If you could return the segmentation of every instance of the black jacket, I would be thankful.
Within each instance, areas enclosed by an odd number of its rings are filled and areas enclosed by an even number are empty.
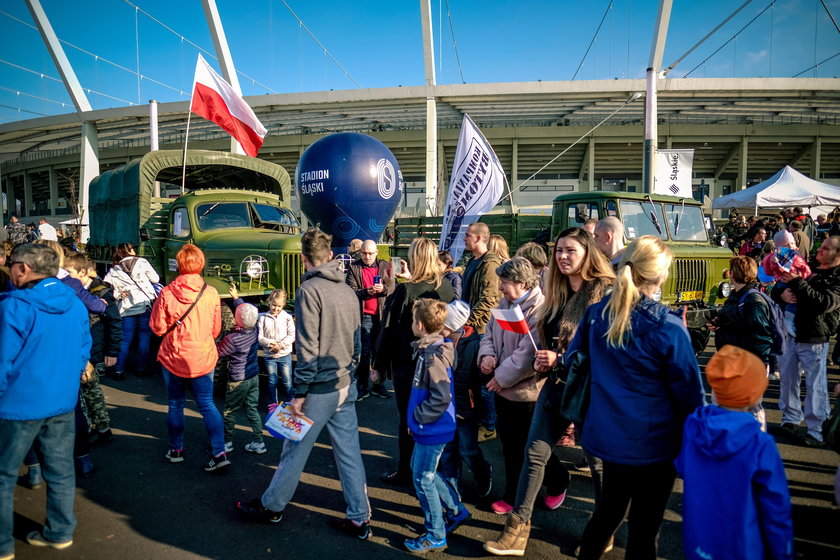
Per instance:
[[[797,304],[794,325],[796,329],[796,343],[819,344],[827,342],[831,336],[837,333],[840,322],[840,266],[826,269],[814,268],[813,273],[807,280],[801,277],[795,278],[786,285],[797,297]],[[780,303],[784,303],[780,296],[786,286],[777,284],[772,293],[773,299]]]
[[[390,263],[380,259],[375,259],[373,266],[378,267],[378,273],[385,288],[383,292],[377,295],[370,295],[364,286],[362,270],[365,266],[360,259],[356,259],[348,268],[346,278],[346,282],[356,294],[359,299],[361,312],[364,301],[373,298],[379,298],[378,313],[378,318],[381,320],[386,299],[386,297],[394,292],[395,282],[390,270]]]
[[[422,298],[427,298],[439,300],[445,303],[451,302],[454,298],[454,294],[451,284],[443,278],[441,283],[437,288],[431,282],[407,282],[399,284],[393,293],[386,300],[382,322],[376,346],[374,369],[381,371],[394,371],[394,366],[411,366],[406,370],[413,375],[413,351],[411,343],[416,339],[411,329],[412,315],[412,307],[415,301]]]
[[[745,297],[743,305],[739,305],[742,298],[750,289],[756,288],[756,283],[751,283],[731,294],[720,311],[716,322],[719,329],[715,332],[715,343],[718,350],[725,345],[730,344],[751,352],[768,364],[772,346],[771,315],[768,307],[761,295],[753,293]]]
[[[105,357],[117,357],[120,353],[122,337],[122,323],[119,311],[119,306],[114,297],[112,287],[98,278],[94,278],[88,289],[93,296],[104,299],[107,305],[104,313],[100,315],[92,313],[89,314],[90,330],[92,341],[90,361],[94,365],[103,361]]]
[[[456,359],[456,364],[453,370],[453,388],[457,423],[473,419],[477,403],[480,402],[482,381],[477,363],[478,352],[481,340],[481,336],[471,327],[467,327],[469,334],[464,332],[455,345]]]

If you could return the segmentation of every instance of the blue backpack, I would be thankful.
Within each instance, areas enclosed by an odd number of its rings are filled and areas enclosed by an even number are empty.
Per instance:
[[[738,305],[740,313],[746,298],[753,293],[759,294],[769,308],[770,316],[770,328],[772,336],[771,354],[778,356],[783,355],[787,350],[787,329],[785,319],[785,314],[781,307],[765,293],[754,288],[750,288],[741,298]]]

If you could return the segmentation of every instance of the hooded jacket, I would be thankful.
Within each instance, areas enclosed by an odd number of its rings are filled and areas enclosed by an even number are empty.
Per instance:
[[[348,386],[355,372],[361,350],[359,304],[355,294],[345,282],[345,275],[338,260],[333,260],[308,270],[304,275],[295,300],[295,320],[297,332],[296,347],[297,364],[294,373],[295,397],[304,397],[309,393],[321,394],[333,392]]]
[[[433,333],[426,336],[412,343],[416,364],[407,411],[407,424],[415,441],[422,444],[433,445],[451,442],[454,437],[456,428],[455,409],[453,396],[452,373],[455,356],[453,344],[439,333]]]
[[[783,464],[773,438],[762,431],[751,413],[730,411],[711,404],[696,410],[685,422],[682,450],[676,461],[677,469],[684,480],[683,517],[683,538],[686,558],[700,560],[734,558],[745,560],[793,559],[793,532],[790,496]]]
[[[220,300],[216,289],[208,285],[201,298],[183,322],[164,336],[169,327],[181,319],[189,307],[196,299],[205,281],[199,274],[182,274],[164,287],[154,304],[150,319],[150,327],[156,335],[163,337],[158,354],[158,360],[168,371],[177,376],[187,378],[198,378],[214,371],[218,357],[215,341],[221,330]]]
[[[705,399],[698,366],[687,330],[679,318],[669,312],[667,307],[644,296],[631,311],[631,330],[622,349],[608,346],[605,336],[610,323],[603,313],[611,295],[589,307],[566,353],[566,358],[580,347],[584,335],[588,338],[591,375],[590,404],[583,430],[583,448],[606,462],[628,465],[646,465],[673,460],[679,453],[685,418],[699,406],[703,405]]]
[[[102,280],[112,285],[115,297],[120,303],[120,316],[132,316],[141,314],[151,307],[155,297],[155,291],[152,284],[160,281],[159,275],[145,258],[134,256],[130,256],[123,259],[110,270]]]
[[[773,343],[773,336],[771,326],[772,317],[769,307],[761,295],[756,293],[746,294],[752,289],[756,288],[756,283],[752,282],[746,285],[741,289],[730,294],[720,311],[717,320],[718,329],[715,334],[715,345],[718,350],[724,346],[730,344],[746,350],[756,355],[766,364],[769,360]]]
[[[502,329],[495,319],[491,317],[479,349],[477,363],[485,356],[490,355],[496,357],[497,365],[492,375],[502,388],[498,395],[510,401],[523,402],[536,402],[545,380],[539,379],[533,367],[535,351],[531,337]],[[536,285],[528,294],[526,299],[519,304],[521,310],[527,321],[533,337],[536,341],[537,311],[544,301],[543,292]],[[503,297],[499,309],[510,309],[515,305]]]
[[[93,278],[88,288],[89,293],[98,298],[102,298],[107,304],[105,311],[101,316],[90,312],[89,317],[92,342],[90,362],[96,364],[103,361],[105,356],[117,358],[121,349],[122,333],[122,324],[118,304],[114,298],[111,287],[98,278]]]
[[[39,281],[29,288],[15,290],[0,294],[0,419],[21,421],[43,419],[67,413],[73,410],[78,399],[81,374],[89,357],[91,345],[87,310],[72,290],[55,277],[49,277]]]
[[[821,344],[827,342],[831,336],[837,333],[840,322],[840,266],[826,269],[814,268],[810,277],[806,279],[801,277],[794,278],[786,286],[797,296],[797,305],[794,323],[796,330],[795,342],[810,344]],[[773,299],[783,305],[781,294],[785,287],[777,283],[772,292]]]
[[[259,373],[258,354],[259,345],[257,327],[246,328],[238,325],[216,345],[220,357],[231,356],[228,364],[229,382],[240,382],[254,377]],[[237,298],[234,303],[237,307],[245,303],[243,299]]]

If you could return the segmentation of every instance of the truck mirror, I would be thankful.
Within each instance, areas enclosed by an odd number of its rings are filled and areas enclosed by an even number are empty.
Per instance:
[[[149,241],[151,238],[148,228],[145,227],[141,227],[139,231],[139,236],[142,242],[143,241]]]

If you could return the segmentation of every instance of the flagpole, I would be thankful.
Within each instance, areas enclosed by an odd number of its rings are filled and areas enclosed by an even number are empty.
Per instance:
[[[188,139],[189,130],[192,111],[192,99],[191,97],[190,105],[190,109],[188,112],[188,116],[185,136],[185,140],[183,152],[182,163],[182,172],[181,195],[185,194],[185,187],[186,165],[186,159]]]
[[[512,213],[517,213],[517,211],[512,194],[510,184],[507,178],[506,174],[503,174],[503,178],[508,190],[508,198],[510,198],[511,210]]]
[[[534,348],[535,352],[539,351],[538,350],[538,348],[532,335],[530,329],[528,331],[529,340],[530,339]]]

